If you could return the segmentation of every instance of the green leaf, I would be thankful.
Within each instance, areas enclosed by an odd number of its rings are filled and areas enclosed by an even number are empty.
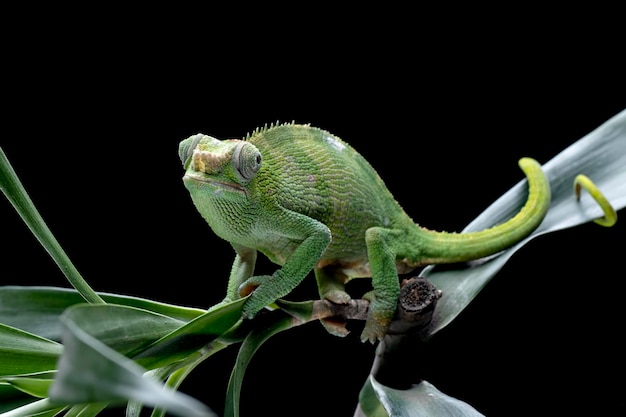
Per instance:
[[[224,417],[238,417],[239,413],[240,393],[245,371],[253,356],[261,345],[273,335],[302,323],[292,317],[283,314],[279,311],[275,311],[271,318],[273,321],[266,323],[262,326],[258,326],[253,329],[243,342],[238,353],[236,363],[231,373],[227,391]],[[269,314],[261,319],[269,320]]]
[[[379,384],[371,375],[367,382],[381,404],[390,416],[399,417],[479,417],[484,416],[466,403],[451,397],[438,390],[430,383],[423,381],[406,390],[393,389]],[[371,406],[361,408],[367,417],[384,417],[379,408]]]
[[[303,322],[307,322],[315,319],[314,314],[315,314],[314,307],[314,301],[298,301],[296,302],[282,299],[278,299],[275,303],[280,309],[286,312],[290,315],[302,321]]]
[[[243,299],[227,305],[223,305],[187,323],[156,313],[134,307],[109,304],[96,305],[92,304],[79,304],[68,308],[62,317],[66,321],[70,321],[83,331],[117,352],[134,359],[142,365],[151,368],[167,365],[184,358],[218,337],[232,327],[240,318]]]
[[[83,405],[78,405],[71,407],[69,411],[63,417],[95,417],[110,404],[107,402],[103,402],[101,403],[94,403]]]
[[[1,147],[0,148],[0,189],[7,197],[24,221],[28,227],[57,264],[68,280],[78,291],[85,300],[91,303],[105,303],[86,282],[75,267],[52,233],[29,197]]]
[[[355,416],[364,417],[362,416],[371,417],[389,417],[389,414],[379,399],[377,394],[372,385],[371,381],[374,376],[370,376],[365,382],[359,394],[358,413],[355,413]]]
[[[133,307],[110,304],[95,305],[91,304],[78,304],[67,309],[62,317],[67,321],[71,321],[83,331],[123,355],[127,355],[131,352],[140,351],[165,335],[184,325],[185,323],[160,314]]]
[[[0,288],[0,322],[13,327],[56,341],[61,341],[61,323],[59,319],[62,313],[68,308],[74,305],[84,303],[84,299],[76,290],[53,287],[37,287],[5,286]],[[177,306],[129,296],[125,296],[103,293],[98,294],[108,303],[136,307],[186,322],[205,313],[205,310]]]
[[[208,357],[222,349],[218,348],[207,352],[203,352],[203,354],[191,355],[185,360],[185,364],[177,363],[176,370],[172,372],[172,367],[163,367],[152,370],[146,373],[158,380],[166,380],[166,386],[176,389],[193,370]],[[126,417],[140,417],[144,405],[139,402],[135,401],[130,401],[126,406]],[[151,415],[153,417],[165,417],[165,410],[159,409],[154,409]],[[221,348],[228,346],[226,345],[220,345]]]
[[[0,324],[0,362],[0,375],[5,376],[14,376],[54,370],[56,367],[56,363],[64,348],[60,344],[6,325]]]
[[[215,415],[205,405],[186,395],[166,388],[160,383],[148,377],[143,377],[146,370],[131,360],[110,348],[84,331],[71,319],[71,314],[62,318],[65,331],[63,341],[65,351],[59,362],[57,376],[49,392],[51,401],[63,404],[79,404],[105,402],[126,402],[130,400],[138,401],[150,406],[164,408],[176,416],[202,417]]]
[[[159,339],[140,352],[135,352],[133,358],[142,365],[151,368],[161,367],[177,360],[182,359],[206,345],[231,329],[241,318],[241,311],[243,304],[247,298],[242,298],[232,302],[212,309],[207,312]]]
[[[543,222],[530,236],[491,259],[470,263],[459,269],[450,269],[439,266],[427,266],[421,275],[428,278],[442,293],[442,297],[438,302],[427,332],[431,336],[451,322],[471,301],[517,250],[537,236],[586,223],[603,216],[601,209],[591,198],[583,195],[580,201],[576,199],[573,186],[575,177],[579,174],[586,174],[602,192],[616,210],[626,207],[626,109],[581,139],[564,150],[543,166],[544,171],[549,178],[552,195],[551,206]],[[524,203],[526,198],[526,180],[523,180],[502,196],[470,224],[463,231],[475,231],[485,229],[512,217]]]
[[[33,402],[37,400],[37,398],[31,396],[18,389],[11,385],[7,383],[0,382],[0,417],[4,411],[14,410],[19,407]]]
[[[4,382],[9,384],[23,392],[35,397],[43,398],[47,397],[47,392],[54,378],[54,372],[44,372],[27,375],[0,377],[0,383]]]
[[[49,399],[42,399],[10,410],[10,411],[0,414],[0,417],[52,417],[57,415],[67,407],[52,403]]]
[[[171,390],[163,391],[165,386],[144,375],[145,369],[122,354],[132,356],[137,362],[152,368],[169,364],[187,357],[231,328],[241,318],[241,307],[246,299],[240,299],[235,302],[219,306],[187,323],[156,313],[132,307],[109,304],[79,304],[68,308],[61,318],[65,330],[63,339],[65,351],[61,358],[57,378],[50,393],[52,399],[72,403],[131,400],[151,406],[168,409],[172,413],[183,413],[184,408],[196,408],[196,413],[201,411],[186,395]],[[156,391],[170,393],[157,401]]]

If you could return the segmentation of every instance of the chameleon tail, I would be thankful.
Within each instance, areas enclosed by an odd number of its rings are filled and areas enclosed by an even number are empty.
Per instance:
[[[461,262],[477,259],[494,254],[511,246],[523,239],[539,226],[546,214],[550,205],[551,195],[549,183],[539,163],[533,159],[525,157],[519,160],[519,166],[525,174],[528,181],[528,198],[525,204],[517,214],[506,222],[481,231],[464,233],[452,233],[432,231],[421,227],[417,228],[417,232],[425,243],[423,257],[419,264],[431,264]]]

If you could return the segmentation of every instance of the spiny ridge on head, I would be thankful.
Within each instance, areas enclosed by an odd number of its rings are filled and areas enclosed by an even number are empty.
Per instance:
[[[247,141],[251,138],[258,135],[266,132],[274,128],[291,125],[296,125],[295,121],[280,123],[278,120],[274,123],[268,124],[266,123],[263,127],[259,127],[255,129],[251,132],[247,133],[243,140]],[[311,126],[308,124],[304,124],[304,126]]]

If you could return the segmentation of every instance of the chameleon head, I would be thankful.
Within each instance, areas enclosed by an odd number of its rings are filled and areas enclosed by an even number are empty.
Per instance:
[[[242,140],[219,140],[203,134],[196,134],[182,141],[179,146],[179,156],[185,170],[183,180],[187,188],[193,193],[195,189],[200,189],[220,195],[226,193],[245,194],[247,184],[254,178],[261,167],[262,156],[259,150],[252,143]]]

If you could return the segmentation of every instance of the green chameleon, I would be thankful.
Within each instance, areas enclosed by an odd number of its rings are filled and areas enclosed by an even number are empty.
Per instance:
[[[203,134],[194,135],[180,142],[179,155],[185,170],[183,180],[197,209],[216,234],[230,243],[236,253],[223,303],[248,295],[243,307],[243,316],[252,317],[267,305],[288,294],[313,270],[321,298],[343,305],[352,301],[344,286],[351,278],[372,277],[372,290],[362,297],[371,303],[360,340],[374,342],[384,336],[395,313],[400,286],[398,276],[423,265],[462,262],[480,258],[499,252],[526,237],[541,223],[551,202],[549,184],[539,164],[531,158],[520,158],[519,165],[528,178],[529,189],[527,202],[515,216],[506,222],[483,231],[468,233],[452,233],[432,231],[417,225],[396,201],[372,166],[346,142],[324,130],[306,125],[287,123],[257,129],[244,139],[219,140]],[[257,252],[261,252],[280,267],[271,275],[254,275]],[[325,326],[329,332],[340,336],[348,333],[344,324],[326,321]]]

